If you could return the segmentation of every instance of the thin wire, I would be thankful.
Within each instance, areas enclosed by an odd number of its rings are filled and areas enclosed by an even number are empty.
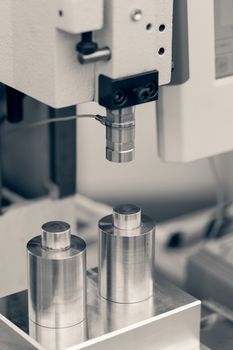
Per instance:
[[[83,118],[96,118],[96,115],[93,115],[86,114],[82,115],[74,116],[58,118],[53,118],[41,121],[36,122],[34,123],[28,124],[28,127],[34,127],[46,125],[52,123],[61,122],[65,122],[71,120]]]
[[[43,126],[53,123],[62,122],[66,122],[72,120],[83,118],[91,118],[96,119],[96,115],[93,115],[85,114],[83,115],[73,116],[67,117],[53,118],[36,122],[24,125],[21,125],[9,131],[6,135],[8,136],[8,135],[21,130],[26,129]]]

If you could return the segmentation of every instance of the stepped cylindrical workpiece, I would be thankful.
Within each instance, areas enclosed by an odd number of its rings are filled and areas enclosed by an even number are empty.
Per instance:
[[[29,316],[30,320],[43,327],[56,328],[61,328],[73,326],[83,321],[86,316],[86,243],[80,238],[71,234],[70,227],[66,222],[54,221],[42,225],[42,234],[29,241],[27,245],[28,259],[28,286]]]
[[[154,263],[155,237],[155,226],[153,220],[142,214],[140,208],[130,204],[114,207],[113,214],[102,218],[99,222],[99,292],[102,297],[113,302],[124,303],[132,303],[145,300],[153,295]]]

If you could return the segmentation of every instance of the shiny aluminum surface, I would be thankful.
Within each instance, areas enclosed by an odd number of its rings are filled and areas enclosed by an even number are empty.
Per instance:
[[[134,159],[135,139],[135,115],[133,106],[128,108],[124,108],[117,110],[107,110],[106,125],[106,158],[110,161],[118,163],[130,162]]]
[[[52,221],[42,225],[42,248],[50,250],[64,250],[70,248],[71,244],[71,232],[70,225],[64,222],[58,221]]]
[[[120,205],[113,208],[113,226],[119,229],[124,230],[130,229],[131,230],[138,228],[141,224],[141,209],[138,207],[134,205],[128,204],[124,205]]]
[[[69,234],[70,247],[67,247],[67,230],[63,230],[67,227],[70,234],[69,227],[58,222],[43,225],[42,232],[42,236],[36,237],[29,241],[27,246],[28,256],[28,274],[29,304],[29,316],[32,322],[44,327],[55,328],[62,328],[76,325],[84,320],[86,316],[86,244],[81,238]],[[56,236],[60,234],[59,239],[51,239],[52,234]],[[44,238],[45,250],[42,246],[42,237]],[[54,242],[54,250],[53,247],[52,242]],[[49,248],[45,245],[48,244]]]
[[[145,300],[149,298],[153,295],[154,283],[154,264],[155,236],[155,226],[153,220],[146,216],[141,214],[140,209],[133,205],[120,205],[113,210],[113,214],[102,218],[99,222],[99,292],[102,297],[108,300],[119,303],[133,303]]]
[[[98,50],[91,54],[86,54],[80,53],[78,54],[78,58],[81,64],[88,64],[97,62],[102,61],[107,61],[111,59],[111,52],[109,48],[107,47],[99,49]]]
[[[156,292],[153,297],[143,302],[132,304],[120,304],[110,302],[98,296],[97,275],[97,268],[88,272],[87,285],[87,321],[76,326],[65,329],[51,329],[37,328],[35,337],[38,343],[38,347],[25,347],[25,349],[39,349],[39,343],[47,350],[79,350],[83,349],[94,350],[117,350],[121,349],[134,350],[149,350],[154,349],[165,350],[169,349],[176,350],[199,350],[200,308],[200,302],[195,299],[158,276],[156,280]],[[0,311],[8,320],[21,329],[22,338],[29,334],[29,325],[27,307],[27,292],[25,291],[0,299]],[[0,349],[11,350],[15,348],[7,345],[4,348],[2,344],[7,344],[7,333],[4,328],[5,339],[0,337]],[[20,344],[18,338],[11,337],[11,344]],[[0,323],[0,336],[2,328]],[[31,342],[35,341],[31,338]]]
[[[66,349],[72,346],[87,341],[87,325],[85,321],[82,322],[72,327],[60,328],[55,329],[53,328],[42,327],[29,320],[29,333],[30,337],[36,340],[36,341],[47,349],[52,350],[61,350]]]

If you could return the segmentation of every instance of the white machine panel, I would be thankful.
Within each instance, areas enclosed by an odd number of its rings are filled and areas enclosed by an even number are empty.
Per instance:
[[[168,161],[189,161],[233,150],[233,62],[233,58],[232,1],[206,0],[188,0],[189,60],[189,67],[190,77],[188,81],[181,85],[163,87],[158,104],[158,121],[159,151],[162,159]]]
[[[86,66],[81,65],[78,61],[75,49],[76,44],[80,41],[80,35],[76,35],[64,32],[56,28],[58,17],[57,0],[26,0],[22,1],[14,0],[5,0],[0,2],[0,81],[38,100],[56,108],[69,106],[82,102],[92,100],[94,93],[94,64]]]
[[[97,41],[100,42],[100,46],[107,46],[111,48],[112,56],[110,61],[99,63],[97,67],[99,73],[104,74],[112,78],[119,78],[154,70],[159,70],[159,85],[168,84],[171,78],[171,58],[172,26],[173,0],[148,0],[144,1],[136,0],[112,0],[110,1],[105,1],[105,17],[104,30],[97,32]],[[142,13],[140,20],[133,20],[133,13],[138,10]],[[159,30],[160,25],[165,25],[164,31]],[[164,50],[164,53],[159,53],[160,48]]]
[[[103,25],[103,0],[57,0],[57,14],[58,12],[57,21],[57,28],[61,29],[74,34],[78,34],[84,32],[92,31],[101,29]]]
[[[105,74],[112,78],[117,78],[150,71],[155,69],[159,71],[160,77],[160,85],[170,82],[171,62],[171,45],[173,0],[148,0],[144,1],[136,0],[40,0],[5,0],[0,2],[0,81],[52,107],[59,108],[94,100],[96,95],[95,82],[99,74]],[[108,62],[80,64],[77,57],[76,46],[82,37],[79,33],[94,31],[94,36],[100,48],[109,46],[113,58]],[[132,15],[134,11],[139,9],[142,15],[139,21],[135,20]],[[165,30],[159,31],[160,23],[165,25]],[[162,53],[157,53],[162,47]],[[105,19],[103,24],[103,14]]]

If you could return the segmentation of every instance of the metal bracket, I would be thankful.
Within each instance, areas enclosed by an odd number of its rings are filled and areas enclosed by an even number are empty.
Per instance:
[[[99,104],[111,110],[115,110],[121,108],[131,107],[136,105],[154,101],[158,99],[158,86],[159,74],[156,70],[148,72],[127,77],[118,79],[112,79],[104,75],[99,75]]]

